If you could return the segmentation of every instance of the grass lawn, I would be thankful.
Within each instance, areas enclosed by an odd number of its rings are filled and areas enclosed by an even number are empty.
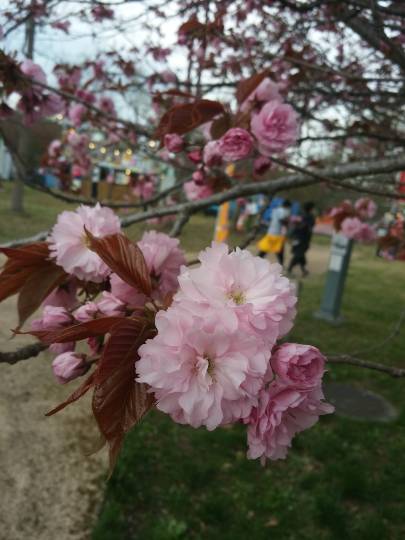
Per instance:
[[[322,418],[319,424],[297,438],[287,460],[269,463],[266,468],[245,458],[246,439],[243,425],[218,429],[213,432],[176,425],[164,414],[151,413],[128,437],[113,477],[107,482],[104,502],[93,535],[93,540],[268,540],[399,540],[405,538],[405,380],[394,380],[385,375],[347,366],[331,366],[328,375],[329,380],[347,381],[381,393],[399,409],[400,415],[394,423],[387,424],[355,421],[334,416]],[[299,312],[290,340],[317,345],[326,353],[361,351],[379,343],[388,335],[405,305],[405,265],[375,259],[372,248],[356,246],[348,278],[343,305],[345,323],[338,327],[313,319],[311,314],[319,307],[324,278],[314,274],[305,281],[301,294]],[[59,211],[73,208],[27,189],[26,198],[27,215],[17,216],[8,211],[9,185],[0,194],[0,242],[33,234],[52,225]],[[193,218],[182,237],[183,248],[194,253],[211,241],[214,219],[198,215]],[[405,367],[405,330],[383,348],[362,357]],[[143,230],[141,225],[126,230],[132,238],[137,239]],[[327,250],[328,241],[315,239]]]
[[[398,421],[388,424],[355,421],[334,416],[322,418],[319,424],[297,438],[287,460],[269,463],[266,468],[245,458],[246,444],[243,425],[219,429],[213,432],[176,425],[163,414],[153,413],[129,435],[113,476],[107,483],[104,502],[92,540],[162,540],[187,539],[210,540],[313,539],[393,540],[405,538],[405,380],[394,380],[385,375],[347,366],[330,366],[329,380],[347,381],[381,393],[400,410]],[[405,305],[405,265],[376,260],[372,248],[356,247],[342,307],[347,321],[338,328],[312,318],[312,313],[319,305],[323,284],[319,276],[310,277],[303,286],[298,318],[290,340],[318,345],[326,353],[358,351],[379,343],[387,336]],[[405,340],[403,332],[383,348],[364,357],[405,367]]]

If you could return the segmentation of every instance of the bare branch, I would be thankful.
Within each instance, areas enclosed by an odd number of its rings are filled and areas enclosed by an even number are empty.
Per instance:
[[[405,368],[401,368],[389,366],[379,363],[363,360],[350,355],[342,354],[340,355],[328,356],[327,360],[331,363],[342,364],[347,364],[363,368],[369,369],[386,373],[396,378],[405,377]]]
[[[405,157],[401,155],[384,159],[371,163],[366,161],[354,162],[336,166],[331,168],[315,171],[288,164],[290,168],[300,171],[300,173],[289,175],[276,179],[270,179],[259,182],[240,183],[225,191],[204,199],[167,206],[163,206],[146,211],[137,213],[121,218],[121,226],[125,228],[133,224],[145,221],[152,218],[167,216],[183,212],[192,215],[214,204],[218,204],[244,196],[248,196],[256,194],[270,194],[277,191],[303,187],[325,181],[343,186],[354,190],[355,186],[340,181],[352,178],[370,176],[382,173],[401,171],[405,169]],[[5,243],[0,247],[14,247],[37,241],[45,240],[49,231],[43,231],[34,236]],[[384,193],[378,195],[396,198],[396,194]],[[367,188],[355,190],[370,193]]]
[[[169,234],[172,237],[177,237],[180,235],[183,228],[188,222],[191,216],[189,212],[184,211],[179,213],[173,226]]]
[[[48,348],[48,346],[42,343],[38,342],[38,343],[31,344],[11,352],[0,352],[0,363],[6,363],[12,365],[24,360],[34,357],[38,356],[40,353]]]

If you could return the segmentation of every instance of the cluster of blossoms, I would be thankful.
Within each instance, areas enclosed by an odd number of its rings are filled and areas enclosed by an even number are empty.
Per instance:
[[[63,102],[57,94],[45,91],[42,85],[46,85],[47,81],[46,75],[42,68],[31,60],[27,59],[21,64],[20,68],[22,74],[38,84],[28,85],[27,83],[27,88],[22,87],[21,96],[17,105],[19,111],[23,113],[28,124],[31,124],[46,116],[50,116],[59,113],[63,108]]]
[[[90,248],[89,232],[95,238],[115,237],[120,231],[120,221],[111,210],[98,205],[94,207],[81,206],[74,212],[67,211],[60,214],[48,240],[50,258],[67,273],[67,279],[46,298],[42,306],[42,316],[31,323],[31,332],[58,331],[106,317],[115,317],[122,321],[127,317],[142,317],[153,326],[152,338],[145,337],[138,350],[132,376],[134,381],[145,385],[154,398],[158,409],[170,415],[175,422],[212,430],[224,424],[240,422],[248,427],[249,458],[273,459],[284,458],[295,434],[313,425],[321,414],[332,412],[332,407],[324,401],[321,384],[326,360],[315,347],[279,342],[292,328],[296,310],[296,297],[293,285],[281,272],[281,267],[241,249],[230,252],[225,244],[214,243],[199,255],[199,266],[188,268],[177,240],[156,231],[146,232],[137,244],[145,262],[151,281],[151,293],[137,288],[112,271],[97,253]],[[49,348],[56,356],[53,361],[53,371],[58,382],[63,384],[84,375],[102,356],[109,341],[105,335],[86,338],[90,354],[76,352],[76,342],[53,342]]]
[[[337,207],[333,208],[329,214],[333,218],[335,230],[350,239],[362,242],[373,242],[376,238],[376,233],[375,228],[365,221],[371,219],[375,216],[377,209],[376,203],[368,198],[359,198],[354,205],[349,200],[345,200]]]
[[[75,212],[65,211],[60,214],[48,240],[51,257],[62,267],[69,276],[68,282],[51,293],[43,304],[42,316],[31,323],[31,330],[56,330],[83,322],[107,316],[123,316],[136,310],[141,310],[147,301],[144,295],[120,279],[101,259],[98,255],[89,249],[86,230],[99,239],[120,232],[120,221],[111,209],[98,205],[93,208],[81,205]],[[156,301],[162,300],[169,294],[173,294],[177,288],[177,276],[181,267],[185,262],[185,257],[178,245],[179,241],[164,234],[151,231],[144,234],[138,245],[142,252],[149,271],[154,278],[155,288],[153,296]],[[53,362],[54,374],[59,382],[65,383],[87,372],[91,365],[85,354],[75,354],[76,342],[51,344],[50,350],[57,355]],[[88,344],[93,354],[99,354],[102,349],[102,341],[89,337]],[[95,287],[97,299],[90,290]],[[79,298],[84,294],[84,300]]]
[[[185,184],[185,191],[189,201],[207,197],[214,192],[215,186],[212,181],[212,170],[227,164],[249,159],[253,160],[253,173],[260,175],[267,171],[271,164],[270,157],[283,152],[296,141],[298,130],[298,123],[297,114],[291,106],[283,102],[280,94],[278,85],[268,78],[264,78],[252,93],[240,104],[239,109],[234,117],[234,127],[230,127],[219,139],[212,139],[211,133],[215,120],[202,126],[202,131],[207,141],[203,148],[197,147],[188,152],[188,158],[199,167],[192,175],[192,179]],[[183,137],[175,133],[167,133],[164,138],[165,149],[173,153],[178,153],[186,149],[187,144]]]
[[[291,329],[295,313],[296,296],[289,280],[281,275],[281,266],[253,256],[250,252],[238,249],[230,253],[226,245],[215,243],[201,253],[199,267],[191,269],[183,267],[178,278],[179,289],[169,310],[159,312],[156,317],[157,335],[139,349],[140,359],[136,365],[138,381],[148,384],[156,397],[157,408],[169,414],[174,421],[195,427],[206,426],[210,431],[221,425],[240,421],[248,425],[249,458],[276,459],[284,457],[294,435],[315,423],[319,416],[332,411],[332,407],[324,402],[321,384],[325,359],[315,347],[290,344],[277,345],[277,341]]]

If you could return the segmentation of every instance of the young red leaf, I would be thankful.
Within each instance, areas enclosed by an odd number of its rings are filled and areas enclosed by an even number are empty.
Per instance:
[[[66,280],[66,272],[61,268],[54,264],[50,264],[36,268],[27,278],[20,291],[18,299],[19,328],[21,327],[28,317],[36,311],[48,295],[58,286]]]
[[[213,120],[210,131],[211,137],[214,139],[219,139],[230,129],[231,125],[231,119],[230,115],[226,113],[226,114],[222,115],[214,120]]]
[[[193,16],[181,25],[178,30],[179,34],[191,35],[195,36],[199,35],[203,35],[204,31],[205,31],[206,27],[203,23],[199,22],[195,16]]]
[[[14,294],[20,292],[18,301],[19,327],[23,324],[28,317],[40,306],[43,301],[52,291],[55,288],[66,280],[67,275],[62,268],[56,265],[54,261],[49,258],[49,249],[47,243],[43,242],[25,246],[22,248],[0,248],[0,252],[4,253],[8,258],[0,275],[0,301]]]
[[[41,261],[45,259],[49,258],[50,253],[48,244],[45,242],[38,242],[36,243],[28,244],[23,247],[17,248],[0,248],[0,252],[7,256],[11,260],[17,260],[21,261],[25,263],[31,264],[36,261]]]
[[[37,243],[18,248],[0,248],[0,252],[6,255],[8,259],[4,265],[0,274],[0,301],[18,292],[25,283],[28,277],[36,267],[41,267],[48,262],[49,254],[48,244],[44,243]]]
[[[216,101],[202,99],[189,103],[180,105],[176,105],[167,111],[162,117],[155,133],[156,138],[162,139],[165,134],[171,133],[184,134],[211,120],[215,117],[225,112],[222,104]]]
[[[107,333],[118,323],[119,323],[126,319],[124,317],[110,316],[88,321],[68,327],[56,330],[48,331],[44,330],[25,332],[35,336],[45,343],[47,344],[56,343],[64,343],[74,341],[79,341],[91,337],[96,337]]]
[[[64,401],[46,414],[46,416],[51,416],[56,413],[63,409],[68,405],[76,401],[84,395],[95,383],[95,376],[97,371],[97,367],[91,374],[73,393]]]
[[[152,290],[151,278],[142,252],[136,244],[120,233],[106,236],[102,238],[97,238],[86,230],[90,249],[96,252],[103,261],[123,280],[149,297]]]
[[[265,78],[269,76],[269,69],[260,73],[256,74],[249,78],[241,81],[237,86],[236,92],[236,96],[238,104],[241,104],[257,87]]]
[[[146,391],[148,386],[135,382],[135,363],[138,358],[138,349],[145,340],[152,335],[152,330],[138,320],[126,319],[114,328],[106,345],[97,371],[95,388],[93,396],[93,412],[101,432],[109,444],[110,460],[110,472],[114,465],[125,435],[144,415],[152,406],[154,402],[153,396]]]

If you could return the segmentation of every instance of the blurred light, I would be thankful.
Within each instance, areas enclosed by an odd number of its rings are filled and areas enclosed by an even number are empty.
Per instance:
[[[131,169],[126,169],[125,171],[125,175],[129,176],[131,173]]]
[[[229,163],[226,167],[226,174],[231,177],[233,177],[235,173],[235,164],[231,163]]]
[[[131,149],[127,149],[126,152],[127,155],[132,155],[132,150]]]
[[[155,142],[157,141],[151,140],[148,142],[148,146],[151,148],[155,148],[157,143]]]
[[[107,150],[105,147],[101,147],[100,149],[100,153],[102,154],[106,154]]]
[[[116,149],[118,150],[114,150],[114,156],[119,156],[120,154],[120,150]]]
[[[56,117],[57,120],[63,120],[64,117],[63,114],[57,114]]]
[[[95,150],[96,146],[93,142],[90,142],[88,146],[89,146],[89,149],[93,150],[94,148]]]

